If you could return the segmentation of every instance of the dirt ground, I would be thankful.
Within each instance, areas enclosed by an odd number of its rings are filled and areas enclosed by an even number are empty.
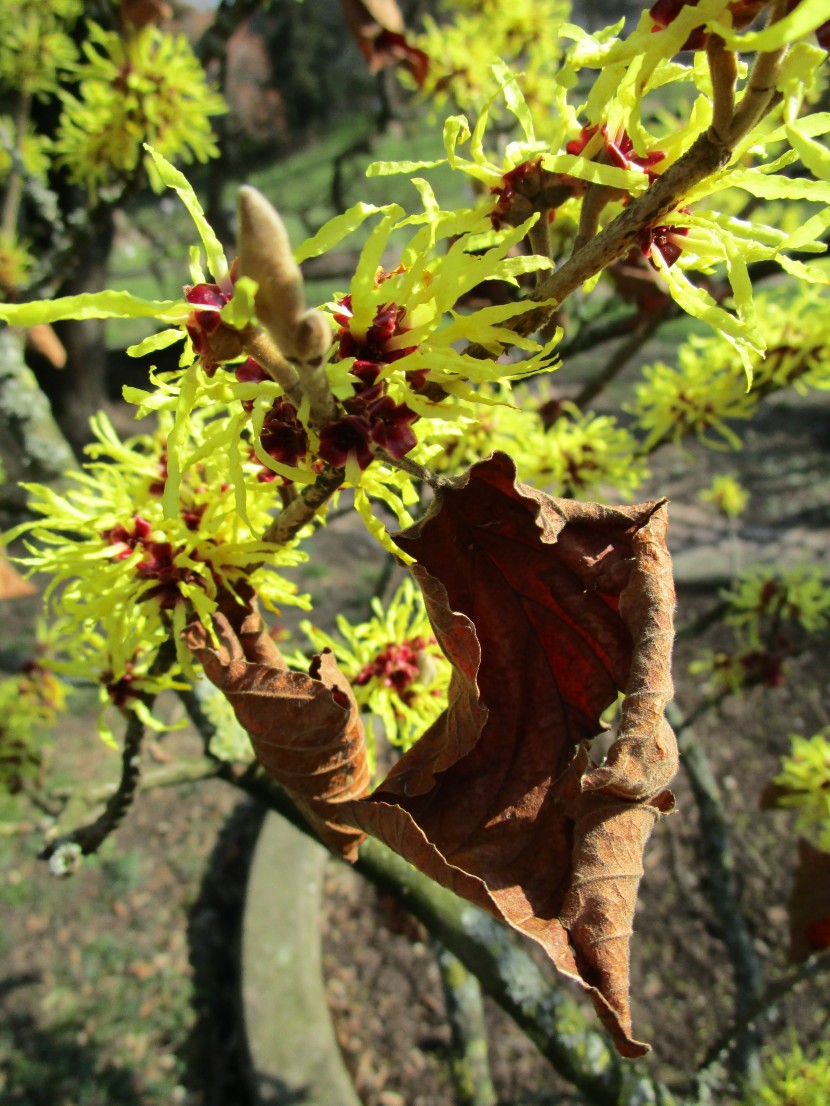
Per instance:
[[[0,974],[0,1099],[11,1106],[162,1106],[249,1106],[239,1025],[236,947],[247,866],[262,812],[222,783],[210,782],[145,793],[113,840],[71,880],[57,881],[36,858],[45,816],[13,805],[2,807]],[[400,911],[332,861],[327,878],[324,941],[326,984],[337,1036],[365,1106],[449,1106],[448,1043],[438,975],[426,935]],[[692,1070],[730,1015],[733,985],[701,868],[695,807],[682,772],[676,783],[679,812],[662,824],[650,842],[635,929],[633,983],[635,1030],[655,1046],[647,1065],[670,1080]],[[702,719],[694,731],[707,750],[732,814],[741,884],[756,945],[772,975],[784,968],[786,906],[795,846],[786,814],[759,812],[758,799],[794,732],[809,734],[830,722],[827,635],[793,661],[784,688],[758,688]],[[802,528],[805,557],[826,555],[830,518],[830,408],[800,401],[776,403],[749,431],[746,450],[735,457],[753,500],[741,533],[745,551],[775,555],[776,542]],[[577,1102],[506,1016],[487,1002],[492,1067],[501,1106],[569,1106]],[[694,503],[694,490],[706,485],[722,459],[696,449],[684,455],[673,451],[662,468],[678,501],[675,550],[730,540]],[[56,736],[55,768],[61,780],[92,784],[117,778],[118,760],[95,736],[90,704],[81,703]],[[366,538],[332,528],[333,569],[312,581],[330,612],[336,608],[344,573],[371,580]],[[797,1028],[805,1045],[826,1033],[826,995],[808,986],[776,1006],[772,1040],[786,1043],[789,1029]],[[34,602],[26,599],[4,607],[4,647],[21,642],[33,624]],[[688,671],[693,646],[684,641],[676,654],[677,703],[686,712],[701,690]],[[149,767],[199,749],[187,731],[169,735],[150,746]],[[713,590],[680,585],[678,622],[684,624],[716,600]],[[705,643],[717,646],[724,631],[712,630]]]

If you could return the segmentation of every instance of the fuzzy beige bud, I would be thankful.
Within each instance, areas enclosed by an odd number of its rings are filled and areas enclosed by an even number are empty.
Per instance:
[[[302,273],[294,260],[289,238],[282,220],[270,202],[257,190],[250,186],[242,186],[239,193],[239,274],[252,278],[259,285],[255,300],[255,308],[258,319],[268,330],[285,356],[294,361],[295,331],[305,311]]]

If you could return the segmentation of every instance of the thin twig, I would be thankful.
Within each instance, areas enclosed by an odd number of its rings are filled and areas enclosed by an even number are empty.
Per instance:
[[[719,602],[689,622],[678,627],[675,633],[675,642],[689,638],[694,639],[713,626],[721,624],[730,606],[728,602],[724,600]]]
[[[572,251],[572,255],[576,253],[585,245],[595,237],[598,231],[602,212],[613,197],[620,194],[606,186],[591,182],[585,190],[580,212],[580,218],[577,232]]]
[[[382,564],[378,577],[373,588],[372,598],[384,603],[386,592],[398,562],[391,553],[387,553]],[[371,615],[371,607],[370,605],[369,616]]]
[[[65,235],[66,229],[62,214],[59,209],[56,194],[29,171],[22,157],[16,141],[4,121],[0,120],[0,146],[9,157],[12,170],[17,173],[24,186],[27,197],[38,209],[42,218],[54,228],[54,236],[59,239]],[[4,200],[4,211],[1,222],[11,221],[11,215],[7,213],[11,210],[12,204],[8,191]],[[16,215],[12,231],[16,228]]]
[[[782,61],[787,51],[786,46],[776,50],[758,54],[751,70],[745,91],[734,111],[729,140],[733,145],[752,129],[781,97],[776,88],[776,78]],[[770,26],[779,21],[786,13],[786,0],[775,0],[766,26]]]
[[[208,756],[183,759],[139,775],[135,792],[141,793],[193,782],[201,782],[217,775],[217,761]],[[110,799],[118,791],[118,785],[109,781],[81,793],[72,788],[59,788],[50,792],[50,796],[64,800],[68,799],[79,800],[90,807]]]
[[[16,236],[18,218],[23,195],[24,175],[18,167],[18,162],[22,160],[22,155],[31,108],[31,93],[24,89],[19,92],[14,124],[15,128],[14,153],[7,181],[2,214],[2,235],[12,241]]]
[[[56,875],[70,874],[78,857],[95,853],[126,816],[138,789],[141,747],[145,733],[145,726],[137,714],[131,713],[125,730],[121,778],[116,790],[111,795],[102,814],[92,822],[63,835],[48,843],[41,853],[39,858],[50,860],[50,866]]]
[[[631,360],[650,340],[669,315],[668,303],[663,308],[652,314],[615,350],[604,366],[593,379],[585,384],[573,401],[578,408],[585,409],[622,371]]]
[[[249,324],[240,333],[244,351],[256,361],[283,390],[287,399],[298,409],[303,398],[296,369],[283,357],[276,345],[262,329]]]
[[[713,93],[712,102],[713,108],[712,129],[723,141],[727,141],[735,114],[735,92],[738,72],[737,67],[737,58],[734,52],[728,49],[721,37],[713,33],[709,36],[706,49],[712,84]]]
[[[700,834],[707,874],[705,884],[712,908],[720,924],[720,936],[729,956],[736,989],[735,1003],[736,1023],[748,1018],[746,1029],[737,1035],[730,1056],[730,1066],[738,1079],[746,1079],[755,1073],[758,1067],[759,1037],[750,1025],[749,1012],[758,1001],[763,991],[762,969],[741,904],[736,862],[732,846],[730,828],[720,790],[703,747],[694,734],[687,719],[682,719],[676,707],[670,704],[665,714],[677,733],[682,765],[690,782],[698,810]]]
[[[422,465],[407,457],[396,457],[382,450],[377,453],[383,462],[408,474],[435,490],[443,489],[451,485],[451,481],[447,478],[439,475],[427,467]]]
[[[549,219],[549,211],[544,209],[537,220],[531,227],[527,236],[527,240],[533,253],[551,260],[551,245]],[[542,278],[543,270],[539,269],[535,276],[537,285]]]
[[[708,1068],[717,1063],[733,1049],[740,1036],[745,1033],[759,1022],[773,1014],[775,1004],[784,998],[804,983],[815,984],[821,974],[830,971],[830,949],[825,949],[811,956],[794,970],[776,980],[771,981],[763,992],[742,1016],[733,1023],[714,1043],[708,1051],[699,1069],[698,1074],[704,1073]]]
[[[54,874],[67,875],[74,871],[80,857],[94,853],[123,820],[130,808],[139,788],[141,765],[141,748],[147,728],[136,711],[129,711],[125,730],[121,777],[116,789],[112,792],[101,815],[90,824],[83,826],[48,843],[40,855],[41,859],[47,859]],[[175,643],[169,637],[158,651],[148,673],[151,678],[167,671],[175,656]],[[156,699],[154,695],[140,693],[137,697],[148,712]]]

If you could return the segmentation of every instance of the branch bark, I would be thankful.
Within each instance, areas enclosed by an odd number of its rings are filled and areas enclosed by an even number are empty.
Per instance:
[[[333,468],[327,466],[313,484],[306,485],[298,497],[279,514],[263,536],[263,541],[278,544],[284,544],[292,540],[303,527],[309,524],[320,509],[342,484],[345,474],[343,469]]]
[[[729,1065],[736,1077],[742,1081],[754,1078],[760,1070],[758,1033],[752,1025],[751,1012],[760,1000],[764,986],[761,966],[741,903],[736,861],[732,847],[730,830],[720,790],[703,747],[676,707],[670,704],[665,712],[676,733],[681,754],[681,762],[691,785],[699,816],[699,828],[707,874],[705,884],[712,908],[720,924],[720,935],[729,957],[736,989],[735,1006],[736,1024],[744,1027],[735,1034]]]
[[[477,980],[445,946],[436,943],[434,950],[440,974],[446,1012],[451,1032],[450,1068],[455,1090],[455,1106],[496,1106],[497,1099],[490,1072],[485,1020],[480,986]]]
[[[80,856],[85,856],[95,853],[111,833],[120,825],[127,813],[137,792],[140,775],[140,761],[141,747],[145,733],[145,726],[135,713],[131,713],[126,727],[122,757],[122,770],[120,782],[109,798],[102,814],[92,822],[60,836],[46,845],[39,857],[49,860],[51,869],[58,875],[69,874]]]
[[[589,1106],[618,1106],[623,1102],[642,1101],[658,1106],[673,1106],[675,1100],[667,1086],[634,1066],[623,1063],[603,1032],[595,1030],[579,1005],[563,987],[546,976],[525,950],[524,941],[490,916],[424,876],[381,842],[369,837],[362,845],[355,869],[376,887],[391,895],[427,928],[430,934],[447,949],[478,979],[482,989],[501,1006],[548,1060],[561,1077],[579,1089]],[[285,792],[257,767],[245,768],[217,761],[215,775],[262,802],[310,837],[315,835]],[[180,696],[207,746],[214,730],[192,694],[186,693]]]

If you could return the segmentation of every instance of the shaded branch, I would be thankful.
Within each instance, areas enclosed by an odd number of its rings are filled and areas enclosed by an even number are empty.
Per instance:
[[[436,943],[433,950],[439,969],[447,1018],[451,1032],[450,1070],[455,1090],[455,1106],[496,1106],[497,1098],[490,1073],[486,1027],[480,986],[477,980],[445,946]]]
[[[145,725],[135,713],[131,713],[126,727],[122,757],[122,771],[119,783],[109,799],[102,814],[92,822],[60,836],[47,844],[39,857],[50,860],[50,867],[54,874],[63,875],[71,873],[79,857],[94,854],[123,820],[132,804],[138,789],[141,747],[145,733]]]
[[[760,1021],[773,1014],[775,1004],[805,983],[817,983],[820,976],[830,970],[830,949],[825,949],[811,956],[795,969],[787,974],[771,982],[744,1014],[733,1023],[715,1042],[709,1049],[699,1070],[700,1075],[710,1067],[721,1060],[733,1049],[739,1038]]]
[[[162,766],[151,772],[140,774],[137,782],[136,793],[142,793],[163,788],[179,786],[186,783],[199,782],[215,777],[217,773],[217,761],[209,756],[187,758]],[[80,801],[90,806],[109,800],[118,791],[118,784],[108,782],[79,793],[75,788],[61,788],[52,790],[49,794],[58,799]]]
[[[406,456],[396,457],[383,450],[378,450],[378,456],[389,466],[405,472],[416,480],[436,490],[449,486],[451,481],[447,478],[437,474],[432,470]]]
[[[577,407],[584,410],[622,371],[672,314],[667,303],[663,308],[647,317],[635,331],[628,336],[622,344],[612,355],[600,371],[589,381],[585,384],[573,401]]]
[[[370,838],[363,843],[354,869],[377,887],[394,897],[409,912],[478,979],[482,989],[502,1007],[565,1080],[577,1087],[591,1106],[614,1106],[637,1099],[659,1106],[670,1106],[674,1101],[667,1087],[640,1070],[622,1062],[605,1033],[596,1030],[566,989],[545,975],[525,949],[525,944],[517,935],[490,916],[429,879],[376,839]],[[262,802],[307,835],[317,838],[286,793],[257,766],[245,768],[225,762],[217,762],[215,775]],[[179,694],[207,746],[215,730],[190,692]]]
[[[688,721],[681,717],[677,708],[670,704],[665,712],[676,733],[681,754],[681,762],[691,785],[699,816],[699,829],[706,872],[705,887],[711,905],[720,925],[720,936],[730,959],[736,990],[735,1002],[736,1024],[746,1022],[746,1028],[737,1034],[731,1052],[731,1068],[742,1079],[758,1066],[759,1035],[751,1026],[750,1012],[760,999],[763,987],[762,970],[742,906],[736,864],[726,812],[720,790],[703,747],[694,734]]]
[[[195,48],[196,55],[204,66],[215,60],[225,60],[228,42],[242,22],[262,7],[261,0],[221,0],[216,10],[213,21],[200,38]]]

